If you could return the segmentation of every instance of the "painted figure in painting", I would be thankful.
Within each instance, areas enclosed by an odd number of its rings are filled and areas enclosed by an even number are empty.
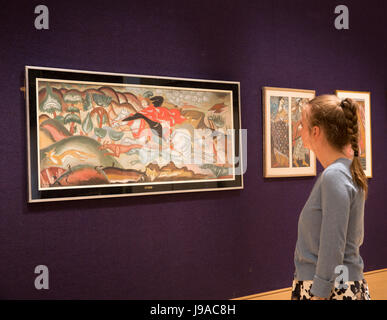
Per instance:
[[[291,108],[292,112],[292,144],[293,166],[296,167],[310,167],[310,154],[308,149],[303,146],[302,138],[300,133],[301,131],[301,121],[302,109],[303,105],[309,101],[305,98],[295,98],[291,98],[292,104]]]
[[[138,119],[142,119],[140,127],[138,131],[134,136],[139,137],[141,133],[145,128],[145,123],[148,124],[149,128],[155,131],[160,139],[160,141],[163,137],[162,127],[161,122],[165,121],[169,122],[169,126],[172,127],[177,124],[184,122],[185,118],[181,116],[180,110],[176,109],[169,109],[161,106],[164,100],[163,96],[157,96],[149,99],[149,103],[147,107],[137,112],[133,115],[121,121],[131,121]]]
[[[289,107],[289,99],[286,97],[278,97],[272,96],[270,99],[270,106],[271,128],[271,165],[273,168],[278,167],[289,167],[289,121],[288,117]]]

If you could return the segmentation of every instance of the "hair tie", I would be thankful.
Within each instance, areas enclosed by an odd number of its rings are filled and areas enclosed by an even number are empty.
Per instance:
[[[358,151],[354,151],[354,156],[356,157],[360,156],[359,155]]]

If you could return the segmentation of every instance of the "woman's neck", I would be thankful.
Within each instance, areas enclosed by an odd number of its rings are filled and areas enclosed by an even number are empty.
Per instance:
[[[341,158],[345,158],[350,160],[352,159],[351,155],[347,154],[349,153],[344,151],[341,152],[336,150],[329,146],[325,146],[327,147],[315,151],[316,155],[317,158],[323,167],[324,169],[333,163],[338,159]]]

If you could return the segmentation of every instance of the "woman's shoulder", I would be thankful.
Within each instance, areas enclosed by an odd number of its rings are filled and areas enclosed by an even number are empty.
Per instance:
[[[333,185],[340,186],[340,185],[352,191],[356,191],[357,189],[353,182],[352,175],[350,169],[351,162],[349,159],[342,159],[343,161],[337,161],[332,164],[325,169],[322,173],[322,184],[328,185],[332,184]],[[349,160],[350,161],[345,161],[345,160]]]
[[[335,162],[331,164],[326,168],[325,169],[322,174],[325,175],[340,175],[344,176],[348,178],[351,178],[351,172],[350,168],[352,161],[351,159],[344,158],[340,158],[335,161]]]

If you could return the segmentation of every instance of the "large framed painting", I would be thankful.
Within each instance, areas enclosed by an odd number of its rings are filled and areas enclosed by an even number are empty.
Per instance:
[[[270,87],[263,87],[262,91],[263,103],[263,170],[265,178],[282,177],[305,176],[316,176],[316,158],[314,152],[304,147],[300,133],[301,127],[301,114],[303,106],[309,101],[315,97],[315,90],[306,90]]]
[[[366,176],[369,178],[372,178],[372,149],[371,126],[371,111],[370,92],[349,91],[345,90],[336,90],[335,93],[340,99],[350,98],[357,102],[358,106],[359,139],[359,158]]]
[[[243,180],[239,82],[202,80],[109,73],[26,66],[27,137],[28,143],[28,176],[29,202],[34,202],[127,196],[185,192],[243,189]]]

